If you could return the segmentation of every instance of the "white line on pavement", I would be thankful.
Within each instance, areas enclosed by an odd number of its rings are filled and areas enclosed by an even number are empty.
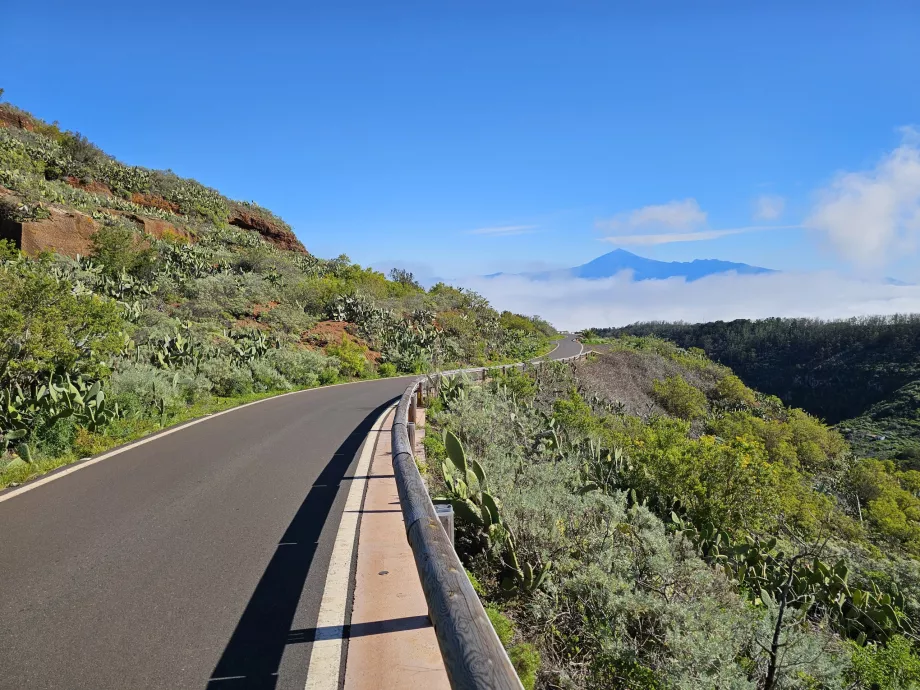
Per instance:
[[[305,690],[338,690],[342,667],[342,651],[348,594],[351,581],[352,561],[369,468],[385,418],[396,406],[386,409],[375,422],[364,443],[354,476],[359,478],[351,483],[333,547],[316,625],[317,632],[312,645]]]

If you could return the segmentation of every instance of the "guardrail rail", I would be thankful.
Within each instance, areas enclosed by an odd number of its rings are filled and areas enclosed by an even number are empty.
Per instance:
[[[395,478],[409,543],[411,547],[449,681],[453,690],[522,690],[522,685],[504,648],[495,632],[455,550],[438,517],[414,458],[414,429],[416,404],[428,380],[427,376],[415,380],[404,392],[398,404],[392,429],[392,456]],[[543,360],[499,367],[467,369],[442,372],[434,376],[484,373],[493,370],[539,366],[547,361],[568,362],[586,357],[588,352],[557,360]]]

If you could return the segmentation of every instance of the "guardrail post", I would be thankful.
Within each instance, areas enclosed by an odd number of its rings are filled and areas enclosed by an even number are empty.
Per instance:
[[[440,522],[446,533],[452,547],[454,546],[454,513],[452,505],[448,504],[435,504],[435,511]]]
[[[414,425],[417,421],[417,405],[416,396],[412,396],[410,402],[408,417],[409,421]]]
[[[416,389],[416,407],[424,407],[423,396],[423,384],[419,383]]]
[[[416,425],[414,421],[407,422],[407,430],[409,438],[411,452],[414,455],[416,451]]]

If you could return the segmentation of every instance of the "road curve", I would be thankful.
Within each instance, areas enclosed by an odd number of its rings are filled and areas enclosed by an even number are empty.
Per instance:
[[[407,387],[407,378],[317,389],[275,398],[224,414],[146,443],[0,503],[0,688],[214,688],[303,688],[327,566],[357,453],[374,419]],[[554,359],[578,354],[581,346],[568,338],[551,355]]]

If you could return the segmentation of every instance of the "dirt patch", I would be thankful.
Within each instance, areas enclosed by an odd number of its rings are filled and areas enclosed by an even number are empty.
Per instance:
[[[317,348],[325,350],[329,345],[341,343],[346,339],[357,343],[367,349],[364,353],[366,359],[374,364],[378,363],[382,356],[379,352],[372,350],[364,340],[354,334],[355,324],[337,321],[322,321],[301,335],[301,342],[315,349]]]
[[[281,305],[279,302],[271,301],[263,305],[258,303],[252,306],[252,313],[254,317],[258,318],[263,314],[268,312]]]
[[[334,321],[321,321],[308,331],[302,334],[301,341],[317,347],[324,348],[329,345],[335,343],[340,343],[345,338],[346,334],[350,335],[349,328],[354,329],[354,325],[348,322]]]
[[[646,418],[653,414],[665,414],[664,410],[658,405],[652,395],[654,381],[677,375],[681,376],[690,383],[708,393],[715,385],[715,379],[705,373],[690,369],[660,355],[651,352],[631,351],[608,351],[602,346],[593,348],[597,354],[576,366],[576,377],[589,397],[594,395],[614,403],[621,402],[626,413]]]
[[[167,200],[161,196],[150,194],[146,194],[135,192],[131,194],[131,202],[147,208],[154,208],[177,214],[180,212],[180,207],[176,204]]]
[[[265,331],[270,330],[269,326],[251,318],[244,318],[242,319],[237,319],[234,323],[234,328],[241,330],[252,329],[261,330]]]
[[[84,182],[78,178],[71,176],[69,176],[63,179],[69,186],[76,188],[95,194],[100,194],[109,196],[113,196],[113,192],[105,183],[91,179],[89,182]]]

